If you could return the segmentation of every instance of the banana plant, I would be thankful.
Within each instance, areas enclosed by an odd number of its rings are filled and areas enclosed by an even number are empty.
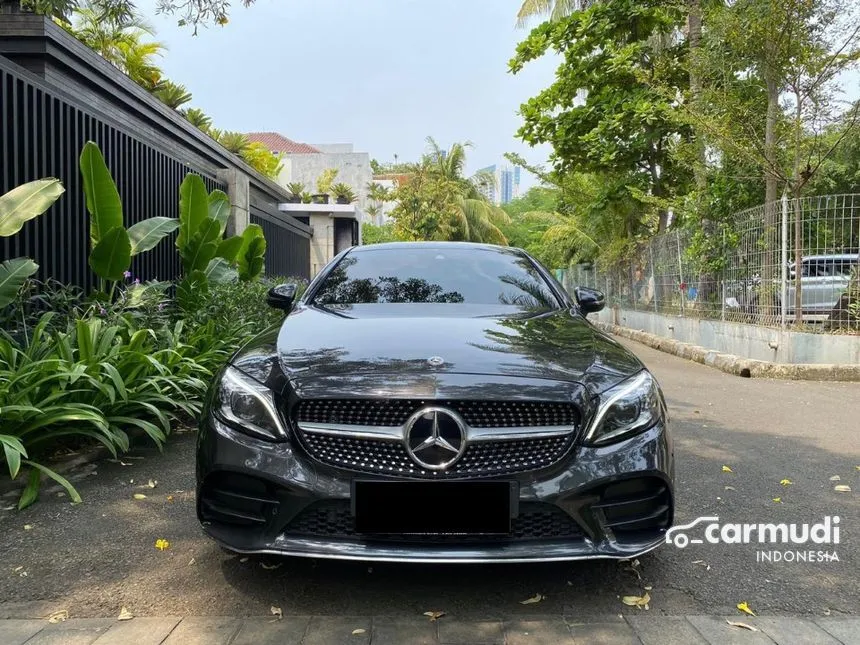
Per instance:
[[[24,223],[44,213],[65,191],[59,179],[49,178],[26,183],[0,196],[0,236],[9,237],[17,233],[23,227]],[[32,259],[22,257],[3,261],[0,265],[0,309],[13,302],[26,280],[37,272],[38,266]]]
[[[265,253],[267,244],[262,228],[256,224],[250,224],[241,235],[242,243],[237,259],[239,279],[243,281],[255,280],[263,272]]]
[[[179,219],[164,217],[153,217],[137,223],[126,229],[124,225],[122,204],[118,190],[98,146],[90,140],[83,147],[80,158],[80,167],[86,199],[86,206],[90,216],[90,235],[91,249],[89,259],[90,267],[102,281],[120,281],[131,266],[132,257],[152,249],[166,236],[180,227]]]
[[[223,191],[217,190],[208,193],[202,178],[194,174],[187,174],[180,187],[180,202],[179,231],[176,244],[182,262],[186,285],[183,289],[193,284],[203,288],[205,284],[232,281],[238,277],[234,267],[245,244],[245,237],[239,236],[223,238],[230,212],[230,200]]]

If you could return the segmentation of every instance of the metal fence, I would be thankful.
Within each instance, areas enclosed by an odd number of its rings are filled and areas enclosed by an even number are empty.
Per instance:
[[[28,181],[46,177],[59,177],[67,191],[47,213],[26,223],[17,235],[0,239],[0,260],[22,256],[32,257],[40,266],[39,279],[51,278],[89,290],[95,286],[95,277],[88,267],[89,223],[77,160],[85,141],[94,140],[102,150],[122,197],[126,227],[152,216],[178,217],[180,182],[189,171],[201,175],[209,190],[229,188],[217,178],[221,169],[235,169],[249,184],[251,220],[261,224],[267,237],[266,272],[308,278],[310,228],[289,215],[277,213],[277,203],[286,201],[287,193],[206,136],[53,23],[43,17],[13,13],[0,19],[0,194]],[[179,276],[181,265],[174,246],[175,233],[150,251],[134,257],[131,273],[143,280],[170,280]]]
[[[567,289],[580,285],[605,291],[608,302],[622,307],[678,316],[716,319],[779,327],[800,326],[809,331],[860,331],[860,193],[787,199],[742,211],[725,221],[712,223],[707,230],[692,232],[684,228],[660,234],[641,246],[630,260],[610,266],[604,264],[578,265],[560,272]]]

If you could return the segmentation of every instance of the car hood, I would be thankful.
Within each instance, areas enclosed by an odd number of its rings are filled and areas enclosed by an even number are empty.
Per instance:
[[[393,304],[389,305],[359,305],[332,310],[303,305],[292,312],[277,331],[263,334],[233,358],[233,364],[264,382],[276,355],[282,374],[296,392],[323,381],[341,392],[359,391],[369,387],[381,395],[407,394],[439,395],[439,384],[464,382],[460,375],[483,375],[482,382],[510,378],[576,383],[597,394],[643,367],[629,351],[594,328],[575,311],[563,310],[535,315],[523,315],[512,307],[483,307],[455,304]],[[432,365],[429,358],[441,359],[441,365]]]

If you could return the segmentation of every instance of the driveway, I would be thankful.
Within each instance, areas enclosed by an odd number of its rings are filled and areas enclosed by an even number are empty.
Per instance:
[[[631,343],[626,343],[649,365],[665,389],[674,428],[677,469],[677,524],[705,515],[718,515],[723,522],[820,522],[825,515],[840,516],[840,543],[827,549],[837,553],[839,561],[757,563],[758,545],[691,545],[683,550],[667,545],[642,558],[637,566],[611,561],[540,565],[446,566],[378,564],[228,556],[201,534],[194,513],[193,433],[175,435],[162,454],[143,446],[120,462],[99,462],[97,471],[77,484],[85,502],[75,507],[54,491],[24,512],[0,511],[0,600],[0,617],[33,618],[65,608],[72,617],[116,617],[123,606],[138,616],[262,616],[279,606],[285,616],[418,616],[427,611],[445,611],[450,618],[519,620],[538,615],[612,616],[642,614],[644,610],[623,605],[620,596],[650,592],[650,615],[738,615],[736,604],[745,600],[759,615],[835,617],[859,612],[860,588],[857,584],[860,531],[857,492],[860,488],[859,385],[742,379]],[[169,540],[169,549],[156,550],[155,541]],[[539,603],[520,604],[538,594],[544,597]],[[849,485],[853,492],[836,492],[835,485]]]

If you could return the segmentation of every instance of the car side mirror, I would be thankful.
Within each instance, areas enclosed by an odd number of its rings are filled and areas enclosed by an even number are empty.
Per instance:
[[[273,287],[267,292],[267,304],[271,307],[289,312],[292,307],[296,294],[297,288],[295,284],[281,284]]]
[[[577,287],[574,291],[575,299],[580,310],[585,314],[599,312],[605,307],[605,297],[603,292],[594,289],[583,287]]]

